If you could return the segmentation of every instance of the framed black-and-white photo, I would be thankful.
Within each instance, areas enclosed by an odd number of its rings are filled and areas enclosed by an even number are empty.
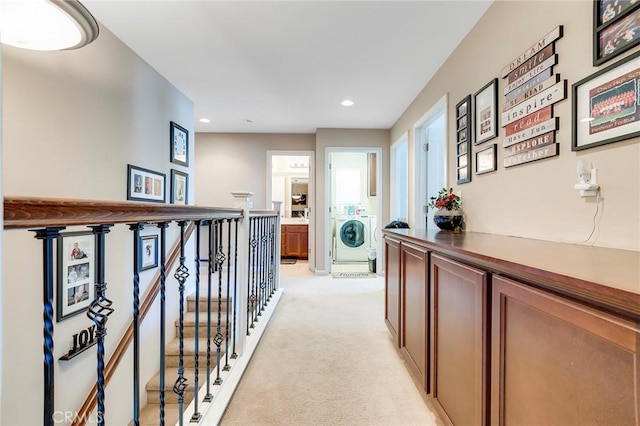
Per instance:
[[[477,145],[497,137],[498,133],[497,102],[498,80],[495,78],[474,94],[474,128],[475,144]]]
[[[640,52],[637,52],[583,79],[572,85],[572,150],[576,151],[640,136]]]
[[[140,236],[139,255],[140,263],[139,270],[142,271],[149,269],[154,268],[158,266],[158,235],[150,235],[146,236]]]
[[[58,262],[57,269],[58,274],[56,298],[56,318],[58,322],[85,311],[90,305],[94,298],[95,272],[95,249],[94,236],[90,231],[62,233],[57,239],[57,258]]]
[[[188,202],[188,174],[171,168],[171,196],[170,200],[171,204],[186,205]]]
[[[594,66],[600,65],[623,53],[636,46],[640,43],[640,2],[627,0],[594,0],[593,33],[593,62]]]
[[[481,150],[476,152],[475,168],[476,174],[481,174],[493,171],[495,171],[497,167],[497,155],[496,144],[491,144],[491,145]]]
[[[147,169],[131,165],[128,165],[127,184],[127,199],[135,201],[144,201],[165,203],[165,199],[166,190],[166,175]]]
[[[170,125],[170,162],[184,166],[188,166],[189,161],[188,150],[189,145],[188,140],[188,131],[184,128],[171,120]]]

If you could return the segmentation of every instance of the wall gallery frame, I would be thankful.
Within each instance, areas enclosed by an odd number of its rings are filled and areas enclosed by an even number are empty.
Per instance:
[[[471,140],[470,133],[469,118],[471,111],[471,95],[468,95],[456,105],[456,152],[457,184],[467,183],[471,181],[471,163],[470,159],[471,151]]]
[[[640,51],[593,74],[572,85],[572,151],[576,151],[633,138],[640,135],[640,95],[639,91],[640,79]]]
[[[157,202],[164,203],[166,200],[166,175],[162,173],[157,172],[147,169],[135,166],[129,164],[127,175],[127,200],[140,201]]]
[[[593,65],[597,66],[606,62],[632,48],[640,43],[640,3],[635,1],[609,0],[594,0],[593,5]]]
[[[139,270],[142,271],[149,269],[154,268],[158,266],[158,235],[140,236],[139,253],[139,257],[140,261]]]
[[[188,174],[171,168],[171,193],[170,202],[171,204],[186,205],[188,202]]]
[[[496,77],[474,94],[474,128],[475,144],[477,145],[497,137],[498,132],[497,105],[498,79]]]
[[[486,173],[497,170],[497,152],[496,148],[497,144],[492,144],[492,145],[481,150],[476,152],[475,169],[476,174],[481,174]]]
[[[56,300],[56,318],[58,322],[85,311],[94,299],[95,290],[94,286],[95,264],[95,250],[94,235],[89,231],[84,232],[70,232],[61,234],[57,239],[57,270],[58,274]]]
[[[184,166],[189,166],[189,157],[188,153],[189,145],[188,141],[189,135],[188,131],[184,128],[171,120],[170,125],[170,162]]]

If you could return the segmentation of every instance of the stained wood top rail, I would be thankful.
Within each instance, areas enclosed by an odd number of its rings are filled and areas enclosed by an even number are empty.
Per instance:
[[[176,205],[172,205],[157,203],[128,201],[124,202],[112,201],[22,197],[4,197],[4,229],[21,229],[43,227],[90,225],[109,223],[127,223],[173,221],[178,220],[200,220],[205,218],[242,217],[243,209]]]

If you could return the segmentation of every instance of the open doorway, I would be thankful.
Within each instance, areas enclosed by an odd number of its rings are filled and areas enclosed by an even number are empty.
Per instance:
[[[328,181],[326,186],[329,190],[325,201],[329,208],[328,222],[325,229],[329,230],[326,241],[330,258],[331,273],[375,273],[383,268],[378,263],[378,253],[381,253],[381,244],[379,220],[382,209],[382,194],[380,169],[382,150],[378,148],[327,148],[327,167],[326,176]]]
[[[282,201],[281,214],[281,258],[287,262],[308,262],[309,269],[315,270],[314,241],[314,183],[312,169],[314,162],[314,155],[312,151],[267,151],[267,200]]]

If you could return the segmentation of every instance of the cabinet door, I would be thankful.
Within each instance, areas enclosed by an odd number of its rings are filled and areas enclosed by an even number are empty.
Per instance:
[[[487,273],[437,255],[431,254],[431,306],[430,359],[431,393],[435,407],[446,422],[456,425],[485,425],[488,421],[488,402],[487,373],[488,369],[487,314]]]
[[[638,425],[640,409],[640,326],[554,295],[521,285],[514,281],[495,276],[492,285],[492,380],[491,415],[492,425]]]
[[[400,288],[400,242],[389,238],[385,238],[385,322],[394,340],[397,347],[400,343],[399,339],[400,331],[400,297],[401,293]]]
[[[287,230],[285,234],[285,243],[287,254],[287,256],[300,258],[301,254],[301,234],[297,232],[292,232],[291,230]]]
[[[427,337],[428,325],[428,300],[427,281],[428,253],[426,248],[402,242],[401,247],[401,298],[402,302],[401,337],[401,349],[407,361],[408,366],[420,381],[424,390],[429,393],[428,366],[428,341]]]

